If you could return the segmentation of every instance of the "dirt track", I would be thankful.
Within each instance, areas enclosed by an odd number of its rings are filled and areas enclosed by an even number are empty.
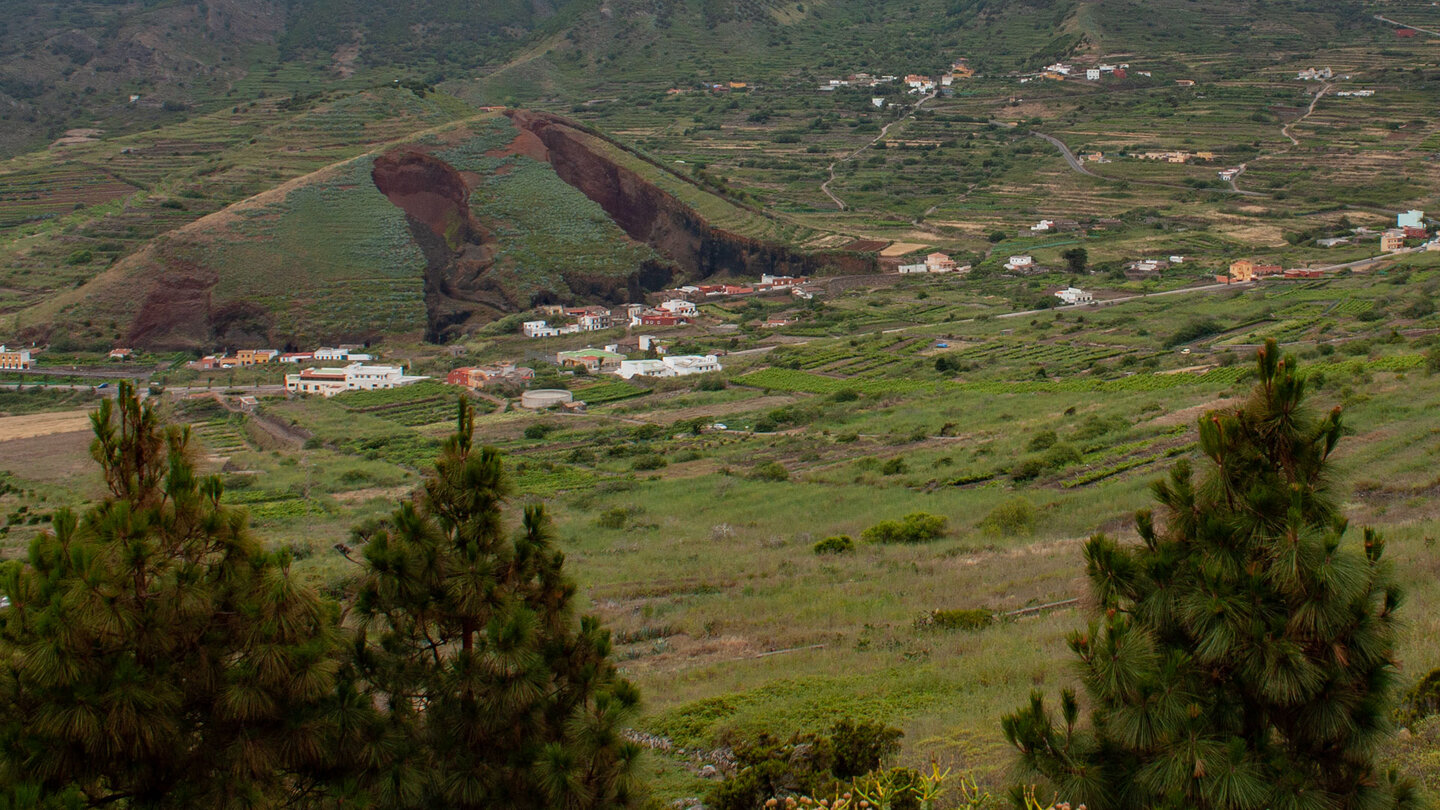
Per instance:
[[[90,430],[89,410],[70,411],[7,417],[0,417],[0,442],[45,436],[56,434]]]

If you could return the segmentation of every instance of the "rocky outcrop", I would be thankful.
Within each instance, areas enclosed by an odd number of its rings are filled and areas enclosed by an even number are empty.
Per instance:
[[[826,271],[848,274],[878,273],[879,269],[875,256],[851,252],[809,252],[765,242],[715,228],[684,203],[628,167],[619,165],[593,146],[591,139],[599,136],[559,116],[514,109],[507,113],[517,128],[533,134],[544,145],[546,159],[561,178],[599,204],[631,238],[648,244],[672,260],[693,280],[719,274],[757,276],[765,272],[786,275],[816,275]]]

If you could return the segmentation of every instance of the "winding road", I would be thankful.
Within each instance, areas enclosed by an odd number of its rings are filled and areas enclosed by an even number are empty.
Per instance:
[[[919,100],[901,117],[886,124],[875,138],[852,152],[833,162],[827,168],[829,177],[821,186],[821,191],[829,197],[837,206],[840,211],[847,211],[847,206],[840,198],[830,191],[829,186],[836,180],[835,167],[839,164],[853,159],[885,138],[891,127],[908,119],[921,109],[924,104],[935,98],[936,94],[932,92]]]
[[[1136,183],[1158,187],[1171,188],[1185,190],[1198,190],[1189,186],[1178,184],[1130,179],[1113,178],[1093,172],[1087,169],[1079,158],[1074,154],[1064,142],[1053,136],[1043,133],[1032,131],[1031,134],[1045,140],[1060,150],[1061,154],[1072,169],[1081,174],[1106,181]],[[1207,190],[1246,196],[1267,196],[1259,192],[1247,191],[1234,188],[1232,183],[1232,189],[1207,189]]]

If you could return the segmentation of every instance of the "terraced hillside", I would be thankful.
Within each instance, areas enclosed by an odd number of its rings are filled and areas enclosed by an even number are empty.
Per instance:
[[[722,273],[874,271],[875,259],[865,254],[802,251],[787,245],[817,237],[815,233],[730,202],[560,118],[515,112],[510,118],[492,112],[416,134],[331,165],[174,228],[97,274],[16,313],[14,325],[24,335],[98,347],[120,342],[148,347],[204,349],[248,342],[285,345],[400,337],[448,340],[501,316],[548,302],[623,302],[680,280]],[[344,119],[346,109],[365,108],[366,96],[327,104],[324,115],[303,116],[274,125],[266,134],[305,143],[293,165],[303,165],[305,149],[322,156],[353,150],[361,139],[389,137],[398,119]],[[40,236],[70,246],[78,229],[52,222]],[[161,209],[183,220],[190,212],[184,194],[161,201]],[[134,213],[128,206],[87,224],[93,228]],[[200,188],[226,181],[198,170]],[[93,258],[68,265],[76,277],[95,263]],[[39,252],[26,244],[46,242],[19,237],[14,249]],[[243,173],[228,188],[245,188]]]

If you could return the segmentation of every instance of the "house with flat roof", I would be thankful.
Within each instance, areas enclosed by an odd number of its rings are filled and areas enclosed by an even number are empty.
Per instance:
[[[298,373],[286,375],[285,384],[288,392],[302,394],[317,394],[328,397],[348,391],[389,389],[412,384],[429,378],[426,377],[406,375],[402,366],[371,365],[355,362],[343,367],[325,367],[305,369]]]

